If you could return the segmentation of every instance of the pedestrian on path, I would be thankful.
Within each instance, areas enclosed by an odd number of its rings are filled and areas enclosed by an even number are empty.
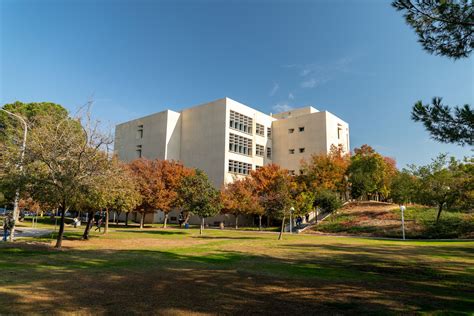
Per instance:
[[[13,214],[11,213],[10,213],[4,218],[3,223],[3,228],[4,232],[3,237],[3,241],[7,241],[7,238],[10,234],[12,229],[13,229],[15,222],[13,218]]]

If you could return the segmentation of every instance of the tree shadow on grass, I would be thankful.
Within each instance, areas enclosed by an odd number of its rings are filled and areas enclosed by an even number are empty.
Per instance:
[[[162,230],[124,230],[118,229],[114,231],[116,232],[135,233],[141,234],[140,233],[146,234],[165,235],[186,235],[187,233],[182,231],[178,231]]]
[[[191,313],[250,314],[320,314],[349,314],[421,312],[439,312],[468,313],[474,309],[474,302],[470,299],[474,286],[460,274],[448,274],[435,264],[424,263],[428,271],[423,275],[410,269],[418,264],[403,266],[384,252],[375,252],[376,246],[360,246],[352,253],[346,252],[355,248],[339,245],[329,248],[321,244],[321,250],[331,251],[332,255],[322,256],[316,251],[306,253],[306,257],[281,258],[268,255],[221,250],[204,254],[184,254],[171,251],[136,250],[68,250],[56,252],[43,248],[36,249],[30,245],[16,244],[8,248],[0,246],[0,264],[2,271],[0,282],[3,286],[0,298],[0,313],[64,313],[75,312],[101,314],[187,314]],[[14,265],[28,265],[29,269],[15,269]],[[392,248],[392,255],[399,250]]]
[[[215,236],[203,235],[201,236],[193,236],[192,238],[204,239],[219,240],[253,240],[264,239],[263,237],[259,237],[241,236]]]

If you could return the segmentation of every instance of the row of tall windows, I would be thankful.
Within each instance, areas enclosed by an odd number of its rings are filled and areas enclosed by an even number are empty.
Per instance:
[[[230,127],[237,130],[244,132],[248,134],[252,134],[253,119],[249,117],[231,110],[230,113]]]
[[[253,119],[252,118],[234,111],[230,109],[230,117],[229,124],[230,128],[241,131],[248,134],[252,134]],[[265,136],[265,125],[258,123],[256,123],[256,134],[263,137]],[[272,131],[270,127],[267,127],[267,137],[270,138],[272,137]]]
[[[229,135],[229,151],[232,152],[239,153],[244,155],[251,156],[252,154],[252,140],[248,138],[244,137],[231,133]]]
[[[233,160],[229,160],[229,164],[228,171],[234,173],[245,175],[249,175],[251,170],[252,170],[252,165],[247,163],[237,161]]]

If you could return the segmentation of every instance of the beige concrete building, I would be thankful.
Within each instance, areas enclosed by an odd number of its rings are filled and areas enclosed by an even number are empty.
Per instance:
[[[237,177],[246,176],[253,170],[272,162],[277,164],[295,174],[299,172],[299,166],[302,159],[307,159],[314,153],[328,153],[332,145],[341,145],[345,151],[349,151],[349,128],[348,124],[329,112],[321,112],[310,106],[272,115],[268,115],[229,98],[225,98],[186,109],[179,112],[168,110],[126,122],[116,126],[115,135],[115,152],[122,161],[129,161],[142,157],[150,159],[171,159],[180,161],[187,166],[203,169],[217,188]]]

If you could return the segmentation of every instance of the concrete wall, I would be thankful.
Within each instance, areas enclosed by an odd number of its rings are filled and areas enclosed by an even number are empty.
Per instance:
[[[120,160],[128,162],[138,158],[137,153],[137,145],[142,145],[142,157],[150,159],[166,159],[166,153],[167,137],[166,137],[168,117],[168,110],[117,125],[115,131],[115,145],[114,149]],[[138,126],[143,125],[143,137],[140,139],[138,132]]]
[[[273,122],[275,137],[274,145],[275,151],[275,162],[284,168],[292,170],[297,174],[299,173],[300,165],[302,159],[308,159],[313,153],[323,153],[327,152],[326,132],[326,117],[324,112],[315,112],[310,114],[286,118]],[[300,153],[300,148],[304,148],[304,152]],[[295,152],[293,154],[289,153],[291,149]],[[304,131],[299,131],[299,128],[304,128]],[[290,129],[294,131],[291,134]]]
[[[204,171],[215,186],[219,188],[224,183],[225,165],[226,131],[226,103],[225,99],[220,99],[213,102],[183,110],[181,116],[182,125],[181,134],[181,149],[180,154],[181,160],[186,166],[198,168]]]
[[[329,151],[332,144],[336,146],[341,145],[346,153],[350,152],[350,147],[349,128],[348,124],[341,119],[329,112],[323,112],[326,116],[326,139],[328,151]],[[338,128],[339,130],[339,136],[338,133]]]

